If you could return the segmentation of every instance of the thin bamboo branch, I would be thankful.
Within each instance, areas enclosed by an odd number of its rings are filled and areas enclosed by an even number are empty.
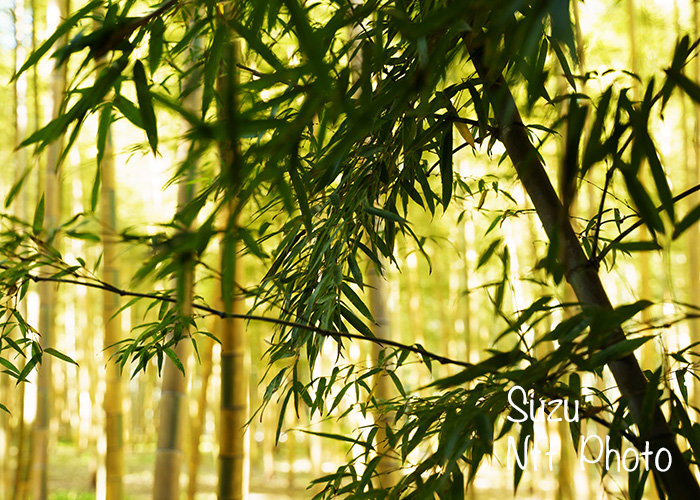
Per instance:
[[[453,359],[433,353],[420,346],[404,344],[396,341],[377,337],[368,337],[363,335],[347,332],[327,330],[316,326],[275,318],[259,315],[228,312],[208,306],[192,302],[192,308],[201,311],[223,318],[233,318],[264,322],[310,331],[321,335],[337,339],[361,340],[366,341],[382,346],[394,347],[427,357],[442,364],[449,364],[466,367],[474,366],[473,364]],[[111,292],[123,297],[131,297],[156,300],[172,303],[178,302],[175,298],[165,295],[129,291],[99,280],[92,282],[66,278],[57,278],[27,274],[26,278],[34,282],[51,282],[83,286]],[[0,265],[0,269],[6,269],[9,267]]]

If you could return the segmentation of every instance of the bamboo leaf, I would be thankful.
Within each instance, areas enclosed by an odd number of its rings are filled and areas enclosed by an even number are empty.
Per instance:
[[[674,82],[693,100],[697,103],[700,103],[700,86],[695,82],[691,80],[675,68],[670,68],[665,71],[670,80]]]
[[[340,309],[342,317],[346,319],[358,332],[367,337],[371,338],[375,338],[375,336],[366,324],[361,320],[349,309],[345,305],[341,303],[340,305]]]
[[[204,74],[202,96],[202,120],[205,117],[214,94],[214,85],[219,74],[220,70],[220,66],[224,45],[228,36],[228,29],[220,24],[215,31],[207,59],[204,69]],[[229,68],[229,71],[234,71],[234,68]]]
[[[106,147],[112,118],[112,104],[108,102],[103,107],[99,118],[97,134],[97,164],[100,165],[104,157]]]
[[[175,366],[183,375],[184,377],[185,373],[184,366],[176,354],[171,348],[167,347],[163,349],[165,353]]]
[[[85,18],[88,13],[102,5],[103,0],[93,0],[77,11],[69,18],[57,27],[53,34],[35,51],[30,55],[18,71],[12,76],[12,82],[28,69],[36,64],[48,51],[54,44],[57,41],[70,31],[76,24]]]
[[[657,241],[622,241],[615,243],[612,247],[618,250],[626,252],[649,251],[657,251],[662,250],[662,248]]]
[[[369,309],[351,287],[347,283],[343,282],[341,284],[341,290],[342,292],[358,310],[359,312],[369,320],[373,322],[375,321]]]
[[[77,362],[67,355],[51,347],[43,348],[43,352],[63,361],[74,365],[79,366]]]
[[[638,210],[640,215],[649,229],[653,231],[664,233],[664,228],[658,212],[651,199],[636,175],[624,169],[623,172],[627,189],[635,204]]]
[[[14,183],[7,196],[5,200],[5,208],[9,207],[14,199],[19,193],[27,177],[31,170],[31,168],[26,168],[18,180]]]
[[[450,201],[452,195],[453,173],[453,137],[452,126],[450,124],[443,133],[440,151],[440,170],[442,186],[442,204],[444,209],[446,209]]]
[[[574,32],[572,26],[570,15],[570,0],[556,0],[548,2],[548,12],[550,16],[552,37],[557,42],[566,45],[574,62],[577,62],[577,52],[575,44]]]
[[[158,140],[157,124],[152,101],[152,97],[150,91],[143,64],[139,59],[135,61],[133,71],[134,82],[136,89],[137,97],[143,128],[145,131],[150,145],[155,157],[157,152]]]
[[[96,210],[99,199],[101,180],[101,168],[98,163],[95,174],[95,178],[93,182],[91,193],[91,209],[93,213]]]
[[[675,227],[673,235],[673,239],[677,239],[680,235],[695,224],[700,218],[700,203],[690,211],[684,218],[679,221]]]
[[[464,123],[455,120],[455,127],[459,133],[465,141],[467,143],[475,150],[476,146],[475,140],[468,126]]]
[[[161,17],[157,17],[150,25],[149,50],[148,60],[149,62],[149,69],[152,75],[159,66],[163,51],[163,37],[165,29],[164,22]]]
[[[35,210],[32,227],[34,236],[36,236],[40,234],[43,228],[44,217],[45,213],[45,199],[43,193],[40,199]]]
[[[299,208],[301,212],[303,221],[308,235],[312,235],[313,233],[312,217],[308,199],[306,195],[307,190],[302,182],[299,172],[299,151],[295,149],[290,159],[289,166],[289,172],[291,183],[297,198]]]
[[[484,253],[479,257],[477,264],[476,269],[478,269],[486,263],[491,257],[500,244],[502,240],[499,238],[491,243]]]
[[[641,137],[648,162],[657,190],[662,206],[669,216],[672,222],[675,222],[675,214],[673,196],[665,173],[659,158],[657,149],[647,131],[645,130]]]
[[[388,220],[404,224],[408,223],[408,221],[397,214],[381,209],[371,206],[365,206],[364,211],[371,214],[382,218]]]
[[[143,122],[138,108],[132,101],[121,95],[117,95],[113,101],[114,105],[128,121],[137,127],[143,129]]]

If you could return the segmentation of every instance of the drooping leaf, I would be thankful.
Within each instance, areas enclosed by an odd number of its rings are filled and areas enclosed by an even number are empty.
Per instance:
[[[150,24],[149,50],[148,61],[151,74],[155,73],[160,63],[163,51],[163,44],[164,42],[163,37],[165,29],[164,20],[160,17],[156,17]]]
[[[43,229],[44,218],[45,212],[45,199],[43,193],[40,199],[35,210],[32,226],[33,232],[35,236],[39,235]]]
[[[444,209],[446,209],[452,197],[453,173],[453,133],[451,124],[448,124],[447,128],[444,130],[441,143],[440,152],[440,171],[442,187],[442,204]]]
[[[13,185],[8,194],[5,200],[5,208],[9,207],[14,199],[20,192],[28,175],[31,171],[31,168],[26,168],[22,174]]]
[[[635,203],[640,215],[649,229],[653,231],[657,231],[663,234],[664,228],[658,212],[655,206],[644,187],[635,174],[623,169],[624,177],[628,191]]]
[[[165,353],[178,370],[185,376],[185,372],[184,367],[182,363],[176,353],[171,349],[171,348],[167,347],[163,349]]]
[[[695,207],[682,219],[677,223],[674,229],[673,235],[673,239],[677,238],[684,232],[695,224],[700,218],[700,204]]]
[[[570,0],[553,0],[548,2],[548,12],[550,17],[552,38],[557,42],[564,45],[568,48],[573,61],[577,63],[578,57],[575,42],[574,32],[570,16]]]
[[[79,367],[78,363],[69,356],[55,349],[50,347],[43,348],[43,352],[63,361],[74,365]]]
[[[220,25],[215,29],[214,37],[208,52],[207,62],[204,66],[204,75],[202,91],[202,120],[205,117],[214,94],[214,87],[217,77],[220,73],[220,65],[225,43],[229,35],[226,26]],[[229,68],[229,71],[233,71],[235,68]]]
[[[100,165],[104,157],[106,147],[111,123],[112,121],[112,109],[111,103],[106,103],[103,107],[101,111],[98,123],[97,138],[97,164]]]
[[[143,128],[146,133],[150,147],[154,155],[157,155],[158,137],[157,124],[150,90],[143,64],[140,60],[136,60],[134,64],[133,73],[134,80]]]
[[[590,367],[597,367],[602,366],[610,362],[621,358],[633,352],[647,342],[653,339],[653,335],[623,340],[593,354],[588,361]]]

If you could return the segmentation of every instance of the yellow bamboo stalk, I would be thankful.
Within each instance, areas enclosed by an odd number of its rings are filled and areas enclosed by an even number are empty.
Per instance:
[[[105,369],[105,389],[103,405],[105,416],[106,451],[105,456],[106,486],[106,500],[121,500],[123,495],[124,456],[123,445],[123,421],[122,382],[118,365],[108,360]],[[108,133],[103,160],[100,167],[102,179],[101,190],[101,198],[103,253],[103,278],[106,283],[119,284],[119,269],[117,260],[116,241],[116,193],[114,163],[111,134]],[[104,328],[105,361],[116,351],[110,347],[122,339],[119,317],[113,317],[120,307],[118,295],[106,290],[103,294],[102,316]]]
[[[220,319],[221,363],[221,397],[219,439],[219,476],[218,499],[223,500],[239,500],[247,497],[248,489],[248,434],[245,426],[248,416],[248,380],[246,374],[244,327],[243,320],[236,318]],[[244,313],[243,299],[235,298],[228,304],[224,303],[226,310],[236,314]],[[235,258],[234,283],[238,281],[241,274],[240,260]]]
[[[44,500],[48,498],[48,448],[51,401],[52,367],[50,356],[44,356],[41,365],[38,369],[37,388],[37,412],[33,432],[33,448],[32,473],[33,497],[37,500]],[[40,191],[44,193],[45,198],[44,227],[49,230],[58,224],[60,213],[60,190],[61,176],[58,162],[63,146],[62,138],[49,145],[47,153],[47,162]],[[42,346],[49,347],[54,344],[54,329],[56,294],[56,285],[48,282],[44,282],[39,285],[40,307],[39,328]],[[52,105],[52,118],[57,118],[61,110],[61,105],[67,84],[67,75],[65,66],[63,66],[53,73],[51,85]],[[69,0],[56,0],[57,5],[61,18],[66,18],[70,9]]]
[[[182,437],[186,415],[187,379],[172,362],[166,361],[163,371],[159,409],[159,420],[153,496],[155,500],[178,500],[180,492],[180,476],[182,457]],[[181,264],[185,267],[178,278],[184,280],[183,284],[176,287],[182,293],[177,298],[181,317],[191,317],[192,307],[194,270],[192,259]],[[183,326],[182,339],[173,350],[183,365],[187,367],[187,361],[190,351],[187,326]],[[188,178],[180,180],[178,188],[178,209],[184,207],[192,198],[193,190]]]
[[[192,428],[190,436],[190,449],[188,467],[188,479],[187,496],[188,500],[194,500],[198,487],[197,479],[201,456],[199,449],[200,442],[203,431],[208,403],[207,394],[213,366],[213,343],[208,339],[204,339],[203,343],[199,343],[199,348],[201,355],[201,361],[200,386],[195,412],[192,418]]]
[[[387,305],[386,281],[377,271],[372,264],[368,273],[369,295],[370,309],[375,322],[372,330],[376,337],[388,339],[392,338]],[[377,454],[381,457],[376,469],[381,487],[391,487],[397,479],[398,462],[392,454],[392,450],[387,441],[387,427],[393,420],[393,416],[387,412],[375,414],[375,420],[378,430],[375,438]],[[374,396],[378,401],[387,400],[392,397],[392,386],[388,374],[384,371],[392,368],[383,363],[383,369],[374,379]],[[373,356],[375,363],[379,363],[379,354],[382,349],[378,344],[373,344]]]

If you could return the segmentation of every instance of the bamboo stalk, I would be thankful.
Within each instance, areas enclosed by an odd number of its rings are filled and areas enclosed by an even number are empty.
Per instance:
[[[499,138],[504,145],[518,175],[536,210],[550,241],[557,241],[561,249],[566,278],[583,307],[591,306],[611,310],[612,306],[598,274],[596,265],[588,261],[568,218],[562,217],[563,208],[535,148],[529,138],[512,95],[501,74],[493,72],[484,58],[482,47],[471,38],[466,38],[465,42],[472,61],[484,85],[484,90],[494,110],[499,132]],[[672,459],[669,470],[658,473],[662,486],[671,499],[676,500],[700,498],[700,488],[681,452],[660,408],[657,403],[648,435],[640,436],[642,442],[647,441],[655,455],[662,447],[669,451]],[[647,381],[634,355],[630,354],[608,364],[622,395],[627,399],[634,422],[640,423],[642,403],[647,387]],[[626,337],[618,327],[606,341],[619,342]]]

